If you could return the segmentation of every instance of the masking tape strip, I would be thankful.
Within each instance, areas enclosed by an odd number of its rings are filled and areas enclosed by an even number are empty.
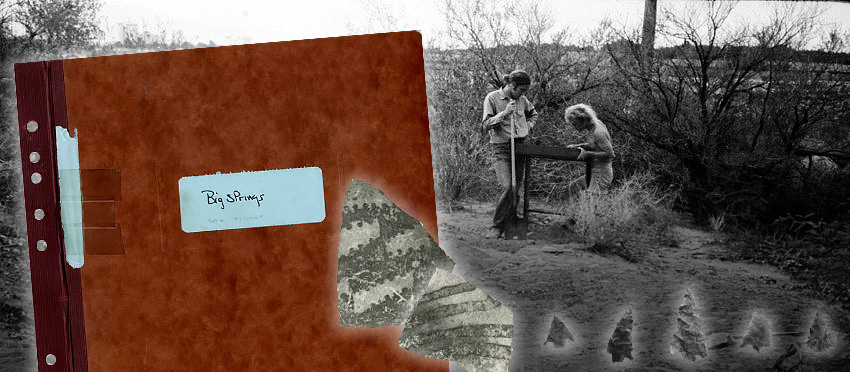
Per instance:
[[[121,173],[120,169],[81,169],[80,173],[82,197],[84,201],[121,201]],[[85,216],[84,221],[88,222]]]
[[[79,155],[77,138],[72,138],[66,128],[56,126],[57,167],[59,178],[59,193],[60,215],[64,236],[66,259],[67,263],[73,268],[81,268],[84,262],[82,197],[79,164]]]
[[[118,255],[125,254],[120,226],[116,219],[118,204],[122,199],[121,192],[121,169],[80,169],[80,175],[82,196],[83,230],[83,238],[85,250],[85,255]]]
[[[90,228],[114,228],[116,224],[115,217],[115,202],[110,200],[106,200],[102,201],[82,201],[82,216],[84,224],[84,230]]]
[[[125,254],[124,250],[120,224],[116,223],[114,227],[110,228],[94,227],[86,227],[83,232],[86,250],[85,254],[90,256],[95,255],[120,255]]]

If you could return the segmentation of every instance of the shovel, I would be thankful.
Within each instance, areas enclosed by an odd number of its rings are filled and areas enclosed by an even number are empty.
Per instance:
[[[510,137],[511,150],[511,213],[509,218],[505,221],[504,232],[504,239],[509,240],[515,239],[522,240],[527,240],[528,224],[527,215],[520,218],[516,215],[516,211],[518,202],[517,193],[516,170],[515,128],[515,118],[516,112],[511,112],[511,139]]]

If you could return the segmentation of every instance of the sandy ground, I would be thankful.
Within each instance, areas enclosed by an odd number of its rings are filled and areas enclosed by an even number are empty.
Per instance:
[[[718,260],[716,253],[724,249],[719,237],[692,227],[677,226],[670,230],[670,240],[648,248],[644,259],[634,264],[616,256],[604,256],[587,252],[582,245],[572,241],[557,219],[541,215],[532,215],[532,239],[524,241],[483,240],[491,216],[492,206],[474,205],[458,212],[438,212],[440,244],[458,264],[454,272],[486,291],[513,311],[515,328],[510,371],[771,371],[775,361],[791,343],[796,344],[802,354],[802,363],[796,371],[850,371],[850,315],[826,303],[773,267]],[[691,361],[669,351],[679,306],[688,287],[695,296],[708,346],[720,344],[730,335],[743,336],[755,310],[769,318],[772,333],[798,333],[794,335],[773,336],[771,347],[757,351],[736,346],[708,351],[707,358]],[[606,348],[617,322],[627,310],[632,310],[634,322],[632,331],[633,359],[614,364]],[[34,349],[21,342],[0,342],[0,372],[34,371]],[[827,352],[815,353],[805,346],[811,321],[817,311],[829,316],[838,344]],[[544,344],[554,315],[562,319],[575,339],[562,348]]]
[[[671,242],[647,248],[646,258],[635,264],[616,256],[603,256],[585,251],[583,246],[571,241],[556,218],[532,216],[533,238],[525,241],[483,240],[493,210],[487,206],[472,206],[458,212],[438,212],[440,245],[458,262],[455,272],[486,291],[513,311],[515,329],[510,371],[769,371],[790,344],[795,343],[801,353],[802,361],[797,371],[850,371],[850,340],[847,336],[848,314],[815,297],[800,284],[773,267],[718,260],[715,253],[724,248],[716,235],[690,227],[677,226],[670,229]],[[737,346],[708,351],[707,357],[691,361],[669,351],[672,335],[676,330],[678,309],[688,288],[695,296],[707,346],[719,345],[730,336],[744,336],[754,310],[767,317],[772,333],[798,333],[794,335],[773,335],[771,347],[757,351]],[[632,358],[615,364],[605,349],[617,323],[627,310],[633,311]],[[814,316],[818,311],[829,316],[831,328],[837,335],[837,346],[817,354],[805,345]],[[562,319],[575,339],[562,348],[544,344],[554,315]]]

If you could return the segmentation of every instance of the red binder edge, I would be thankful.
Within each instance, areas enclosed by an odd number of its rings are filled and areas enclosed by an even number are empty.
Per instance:
[[[59,61],[22,63],[14,64],[21,152],[24,198],[33,300],[38,372],[59,371],[88,372],[84,324],[81,281],[79,269],[73,269],[66,263],[64,241],[60,219],[58,183],[55,142],[55,126],[68,128],[64,86],[63,62]],[[31,132],[27,127],[30,120],[38,123],[37,129]],[[42,176],[39,183],[33,183],[31,176],[37,172]],[[43,210],[44,216],[40,221],[34,217],[37,209]],[[34,163],[29,160],[32,152],[37,152],[40,158]],[[38,241],[46,242],[46,250],[38,251]],[[47,363],[56,360],[52,365]]]

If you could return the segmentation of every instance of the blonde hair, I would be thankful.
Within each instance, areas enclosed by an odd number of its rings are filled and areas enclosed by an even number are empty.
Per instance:
[[[569,124],[573,124],[573,120],[580,119],[587,120],[595,126],[601,125],[602,123],[598,118],[596,113],[592,107],[586,104],[577,104],[568,107],[565,111],[565,118]]]

